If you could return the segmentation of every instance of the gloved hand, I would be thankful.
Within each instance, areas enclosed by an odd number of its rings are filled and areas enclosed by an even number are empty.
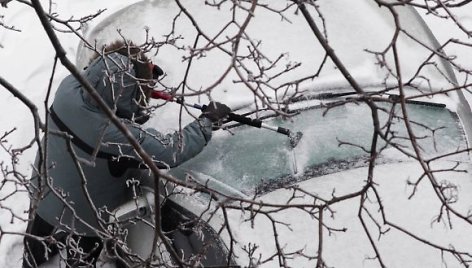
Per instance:
[[[158,66],[151,63],[152,66],[151,67],[153,78],[157,80],[160,76],[164,74],[164,71]]]
[[[147,122],[150,118],[150,114],[143,109],[140,109],[134,116],[134,122],[141,125]]]
[[[205,117],[211,120],[214,124],[221,125],[222,120],[226,118],[232,110],[229,107],[224,104],[217,102],[210,102],[209,104],[203,107],[201,117]]]

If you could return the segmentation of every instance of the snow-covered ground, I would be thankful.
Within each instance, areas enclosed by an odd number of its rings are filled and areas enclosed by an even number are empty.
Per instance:
[[[54,60],[54,51],[32,8],[20,3],[11,2],[8,9],[0,9],[0,21],[7,25],[14,26],[22,32],[8,31],[0,27],[0,76],[6,79],[37,105],[40,114],[43,114],[46,106],[44,102]],[[0,87],[0,137],[6,132],[14,130],[6,139],[4,146],[18,148],[29,144],[34,134],[34,128],[31,113],[20,101],[4,89]],[[0,224],[1,232],[23,232],[27,224],[15,217],[25,218],[28,202],[26,192],[16,192],[16,183],[7,181],[0,186]],[[76,18],[87,15],[101,9],[108,10],[90,25],[90,29],[107,16],[122,8],[139,1],[121,0],[110,1],[88,0],[78,1],[64,0],[53,4],[52,8],[64,19],[72,16]],[[392,256],[396,259],[385,259],[393,267],[441,267],[441,261],[436,257],[430,262],[425,262],[430,254],[441,255],[436,251],[432,253],[415,244],[402,245],[402,239],[389,240],[393,246],[384,248],[387,256]],[[417,203],[407,211],[403,209],[411,204],[402,199],[406,203],[397,204],[394,197],[405,195],[404,182],[410,173],[405,171],[401,176],[403,184],[393,184],[393,179],[386,179],[389,184],[382,188],[390,199],[386,201],[398,217],[408,218],[409,214],[424,210],[427,226],[435,211],[427,214],[428,208],[437,207],[437,203],[417,200],[427,200],[429,195],[423,192],[416,199]],[[275,30],[273,26],[262,22],[259,29],[266,29],[263,34],[278,42],[270,44],[274,53],[287,47],[300,46],[290,56],[293,61],[302,61],[306,52],[312,46],[303,39],[298,39],[305,29],[293,32],[290,26],[281,26]],[[0,236],[0,267],[21,267],[22,237],[13,234]],[[364,261],[366,252],[362,250],[365,246],[337,249],[334,245],[328,245],[327,258],[342,267],[360,267],[350,265],[349,259],[354,258],[361,266],[374,267],[378,264],[373,261]],[[422,15],[441,44],[451,38],[457,38],[470,43],[470,39],[451,22]],[[222,86],[222,90],[216,92],[212,97],[233,106],[252,100],[252,96],[233,89],[231,82]],[[182,76],[182,68],[175,67],[180,63],[180,58],[170,54],[161,53],[153,59],[160,63],[169,74],[166,81],[172,84],[172,78]],[[470,46],[455,46],[446,47],[447,54],[457,56],[457,62],[467,69],[472,69],[472,55]],[[467,243],[470,232],[471,226],[458,224],[451,233],[452,241],[461,245],[467,252],[472,252],[472,245]],[[70,61],[76,62],[79,40],[73,34],[58,33]],[[139,32],[146,23],[155,23],[151,13],[147,13],[141,17],[130,17],[128,21],[121,22],[124,26],[123,31]],[[27,177],[31,172],[31,163],[34,159],[35,151],[33,146],[19,157],[18,170]],[[456,19],[467,29],[472,30],[472,4],[456,11]],[[217,66],[212,66],[197,74],[203,85],[211,84],[221,71]],[[169,117],[150,120],[150,124],[156,124],[164,131],[177,127],[175,118]],[[372,69],[365,69],[361,63],[354,73],[363,82],[370,83]],[[354,211],[347,203],[338,209],[340,216],[339,222],[345,222],[356,215],[349,215]],[[67,75],[67,71],[59,64],[53,79],[52,93],[61,80]],[[338,177],[330,181],[341,191],[344,187],[348,188],[357,184]],[[0,164],[11,166],[10,157],[4,150],[0,150]],[[357,239],[362,231],[358,230],[359,226],[354,226],[352,234],[341,239]],[[352,23],[351,37],[365,34]],[[201,23],[208,25],[217,23],[212,15]],[[159,4],[166,8],[166,1],[148,1],[150,6]],[[471,198],[462,200],[461,205],[470,209]],[[438,227],[426,231],[435,239],[444,240],[444,236],[438,238],[433,234]],[[472,190],[471,182],[462,184],[464,192]],[[339,77],[328,77],[323,80],[327,85]],[[241,229],[251,233],[251,227],[242,224]],[[175,110],[166,106],[159,114]],[[311,182],[315,184],[307,187],[325,187],[320,183]],[[237,237],[242,241],[250,242],[249,237]],[[458,79],[464,82],[465,76],[459,72]],[[346,40],[346,46],[353,45],[353,40]],[[294,228],[306,229],[310,226],[294,226]],[[365,13],[362,18],[367,21],[371,19]],[[314,252],[315,245],[306,245]],[[356,177],[356,174],[348,174],[344,177]],[[422,223],[419,228],[430,228]],[[347,15],[360,10],[350,10]],[[278,200],[283,200],[284,196],[278,196]],[[374,23],[371,30],[377,30]],[[164,31],[169,30],[163,25]],[[355,173],[361,171],[349,171]],[[421,253],[411,254],[417,251]],[[194,41],[188,40],[190,44]]]

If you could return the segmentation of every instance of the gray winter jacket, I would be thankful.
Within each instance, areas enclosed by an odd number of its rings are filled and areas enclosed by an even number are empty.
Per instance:
[[[95,236],[96,234],[87,224],[95,228],[101,225],[97,220],[97,211],[101,211],[101,219],[107,220],[105,211],[112,211],[129,197],[129,190],[125,170],[127,161],[118,162],[109,160],[115,156],[126,156],[137,159],[137,155],[124,136],[109,120],[74,77],[68,76],[62,82],[57,91],[52,107],[56,117],[49,117],[50,129],[66,131],[75,138],[70,144],[78,157],[92,161],[90,153],[83,147],[98,148],[99,153],[92,166],[81,162],[79,167],[68,147],[68,141],[63,137],[50,134],[47,140],[47,150],[48,182],[41,180],[41,185],[47,185],[45,195],[39,202],[37,214],[51,224],[65,230],[74,229],[82,235]],[[145,151],[154,158],[159,167],[174,167],[198,154],[211,138],[211,120],[202,117],[186,126],[181,133],[163,135],[153,128],[143,129],[128,120],[123,120]],[[116,107],[117,114],[132,114],[137,112],[139,105],[134,101],[138,90],[135,80],[128,74],[135,75],[132,66],[127,57],[114,53],[107,59],[99,58],[92,62],[83,74],[99,93],[110,108]],[[33,174],[33,183],[36,187],[40,185],[37,174]],[[40,165],[37,155],[36,166]]]

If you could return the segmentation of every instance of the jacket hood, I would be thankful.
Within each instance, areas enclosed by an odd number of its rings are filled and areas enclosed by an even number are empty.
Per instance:
[[[138,113],[140,108],[136,100],[140,93],[139,87],[136,78],[135,69],[133,64],[129,58],[118,53],[111,53],[104,57],[99,57],[91,62],[84,72],[85,77],[97,91],[109,107],[114,110],[116,107],[116,113],[119,117],[129,119],[133,118],[133,115]],[[84,90],[82,92],[86,105],[98,108],[91,96]]]

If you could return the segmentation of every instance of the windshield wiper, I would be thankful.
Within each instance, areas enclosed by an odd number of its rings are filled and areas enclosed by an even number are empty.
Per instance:
[[[367,92],[364,96],[355,91],[349,91],[345,92],[336,93],[328,92],[310,95],[307,96],[303,95],[290,99],[290,102],[293,103],[310,100],[324,100],[338,98],[347,96],[356,95],[361,98],[367,98],[370,96],[386,94],[381,92]],[[444,108],[447,106],[442,103],[438,103],[421,101],[406,99],[404,103],[421,105],[433,107]],[[400,103],[400,96],[396,94],[388,94],[388,99],[394,103]]]
[[[307,95],[302,95],[297,97],[291,98],[290,101],[292,103],[309,100],[318,100],[331,99],[346,96],[353,95],[355,95],[359,94],[355,91],[348,91],[350,92],[345,92],[337,93],[327,92],[316,94],[305,96]]]
[[[444,108],[446,107],[446,105],[442,103],[437,103],[431,102],[419,101],[407,99],[406,98],[405,103],[410,104],[422,105],[427,106],[433,107]],[[389,95],[388,99],[395,103],[399,103],[401,102],[400,95],[390,94]]]

